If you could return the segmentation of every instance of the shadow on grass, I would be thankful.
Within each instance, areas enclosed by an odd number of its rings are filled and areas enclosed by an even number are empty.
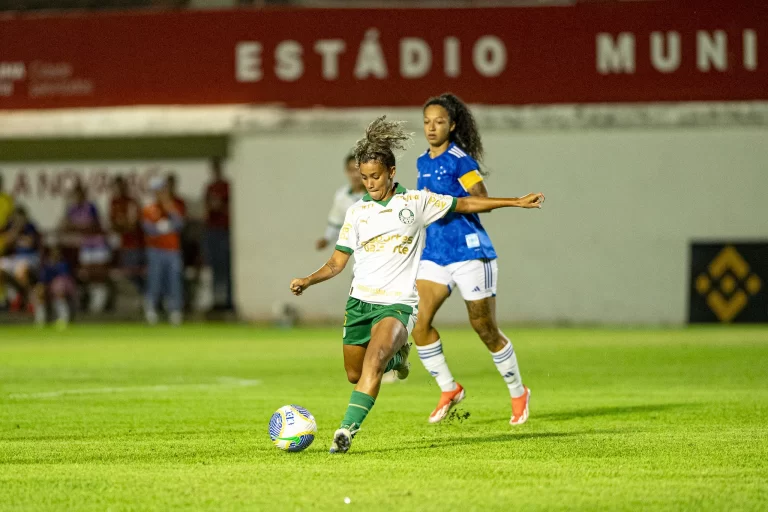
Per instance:
[[[697,406],[697,404],[691,403],[672,403],[670,404],[657,404],[626,406],[604,407],[581,409],[541,414],[534,417],[540,419],[558,421],[564,421],[573,419],[594,417],[617,416],[668,411],[672,410]]]
[[[531,414],[531,420],[564,421],[583,418],[617,416],[650,413],[655,413],[691,407],[695,407],[699,404],[691,403],[675,403],[671,404],[659,404],[628,406],[602,407],[594,408],[578,409],[540,414],[536,414],[535,411]],[[504,423],[508,422],[508,418],[494,418],[474,421],[468,420],[473,424],[485,424]]]
[[[488,444],[504,442],[513,442],[544,439],[550,439],[576,437],[586,435],[619,433],[619,430],[590,430],[589,431],[557,432],[519,433],[511,431],[507,433],[490,435],[464,436],[448,435],[444,438],[424,440],[425,441],[404,443],[397,447],[376,449],[368,449],[354,450],[350,453],[357,455],[403,451],[425,450],[456,447],[466,448],[467,445],[476,444]]]

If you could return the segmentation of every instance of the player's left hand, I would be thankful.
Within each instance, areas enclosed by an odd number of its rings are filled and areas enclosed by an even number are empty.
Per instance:
[[[296,278],[291,281],[290,285],[290,289],[293,294],[297,296],[301,296],[303,292],[309,285],[309,281],[305,278]]]
[[[530,193],[520,199],[521,204],[519,205],[523,208],[541,208],[543,203],[545,199],[543,193]]]

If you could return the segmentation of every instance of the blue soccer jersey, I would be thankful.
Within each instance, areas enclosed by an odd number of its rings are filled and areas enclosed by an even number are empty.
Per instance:
[[[493,246],[476,213],[470,215],[450,213],[443,218],[430,225],[427,229],[427,239],[422,259],[436,263],[443,266],[458,262],[479,259],[493,259],[497,257]],[[417,189],[427,189],[435,193],[459,197],[469,197],[468,190],[482,179],[478,171],[479,167],[476,161],[452,142],[447,150],[435,159],[431,158],[428,150],[417,159]]]

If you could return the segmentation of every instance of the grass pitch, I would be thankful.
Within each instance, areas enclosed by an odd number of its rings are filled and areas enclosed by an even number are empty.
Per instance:
[[[440,393],[413,353],[411,376],[407,382],[386,385],[348,455],[328,455],[329,441],[344,412],[350,392],[342,367],[340,329],[279,331],[240,327],[188,326],[178,329],[135,326],[76,326],[63,333],[6,327],[0,328],[0,510],[463,510],[653,509],[662,510],[768,510],[768,328],[643,330],[507,329],[518,355],[524,380],[532,389],[531,418],[525,426],[510,428],[508,392],[480,341],[467,330],[443,330],[447,358],[469,395],[452,421],[432,427],[426,420]],[[308,450],[300,454],[281,453],[272,446],[266,429],[272,411],[289,402],[305,406],[318,418],[319,436]]]

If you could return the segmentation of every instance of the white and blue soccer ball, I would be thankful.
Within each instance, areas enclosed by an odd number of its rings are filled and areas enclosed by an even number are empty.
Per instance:
[[[291,452],[298,452],[304,450],[312,444],[317,433],[317,427],[315,419],[311,413],[305,408],[295,405],[286,405],[277,410],[272,416],[270,421],[269,428],[270,437],[274,445],[279,449]]]

